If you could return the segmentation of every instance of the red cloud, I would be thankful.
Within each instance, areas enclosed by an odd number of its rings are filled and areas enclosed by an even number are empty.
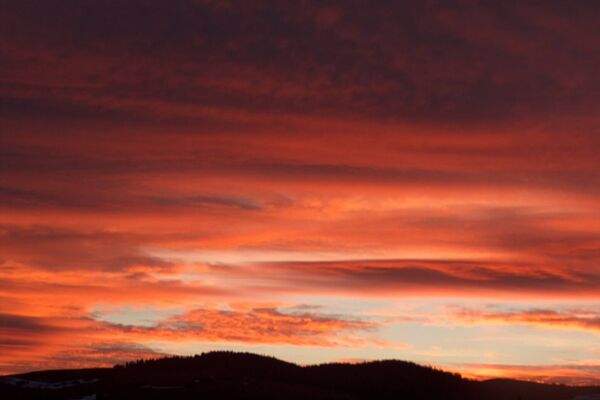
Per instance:
[[[600,299],[600,165],[598,4],[583,2],[431,4],[427,2],[332,2],[325,7],[304,2],[284,2],[275,7],[247,3],[226,7],[193,1],[80,2],[80,0],[0,3],[0,310],[7,327],[0,327],[2,352],[45,361],[36,344],[48,339],[49,352],[61,353],[75,330],[91,342],[130,343],[128,338],[178,340],[187,335],[198,340],[330,345],[352,342],[374,327],[365,320],[285,313],[273,308],[223,312],[212,305],[251,301],[287,304],[292,296],[351,300],[437,297],[454,301],[473,296],[495,302],[510,299]],[[211,305],[149,328],[116,326],[89,320],[89,313],[97,304],[171,306],[187,310],[200,304]],[[478,315],[472,318],[596,330],[597,316],[568,311],[532,310]]]

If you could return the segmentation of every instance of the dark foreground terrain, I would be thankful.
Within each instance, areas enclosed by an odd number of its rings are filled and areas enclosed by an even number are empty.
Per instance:
[[[0,399],[17,399],[261,399],[375,399],[434,400],[438,399],[485,400],[539,400],[600,399],[600,387],[574,387],[540,384],[510,380],[473,381],[464,379],[457,375],[401,361],[381,361],[358,364],[330,364],[302,367],[272,358],[246,353],[214,352],[192,357],[179,357],[137,362],[112,368],[45,371],[12,376],[0,377]]]

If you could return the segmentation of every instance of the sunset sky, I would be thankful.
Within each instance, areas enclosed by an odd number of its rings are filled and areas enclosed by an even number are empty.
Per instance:
[[[0,375],[38,369],[104,366],[138,358],[226,349],[264,353],[301,364],[393,358],[410,360],[482,378],[501,376],[575,384],[600,383],[600,2],[584,1],[295,1],[127,0],[10,0],[0,1]]]

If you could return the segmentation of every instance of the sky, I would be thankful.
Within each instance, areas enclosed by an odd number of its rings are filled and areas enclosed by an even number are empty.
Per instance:
[[[600,385],[600,51],[600,3],[585,1],[304,1],[8,0],[0,2],[0,375],[39,369],[103,366],[134,359],[226,349],[266,354],[302,364],[396,358],[432,365],[476,378],[504,376],[548,382]]]

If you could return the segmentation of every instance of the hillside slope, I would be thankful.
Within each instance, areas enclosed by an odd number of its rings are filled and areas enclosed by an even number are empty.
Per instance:
[[[548,385],[510,380],[493,380],[480,382],[464,379],[457,375],[407,362],[394,360],[370,362],[359,364],[330,364],[302,367],[273,358],[246,353],[213,352],[191,357],[177,357],[135,362],[113,368],[70,370],[42,371],[0,378],[0,399],[145,399],[282,399],[390,399],[423,400],[443,399],[452,400],[569,400],[581,396],[593,396],[600,393],[600,387],[571,387],[559,385]]]

